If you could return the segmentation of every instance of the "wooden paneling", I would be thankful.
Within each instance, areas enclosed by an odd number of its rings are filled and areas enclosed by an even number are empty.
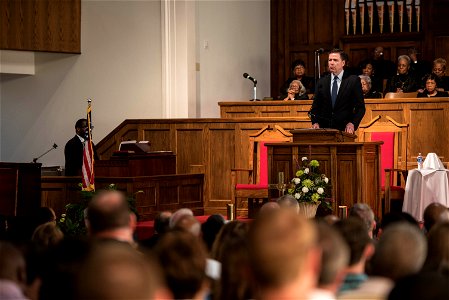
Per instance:
[[[278,125],[287,130],[302,128],[300,118],[292,118],[284,117],[260,119],[252,118],[230,119],[185,119],[141,120],[126,120],[116,128],[97,145],[97,152],[101,159],[108,159],[112,154],[111,150],[116,150],[123,137],[133,130],[136,140],[148,140],[152,146],[165,147],[157,150],[173,151],[176,155],[177,174],[188,173],[192,170],[204,170],[204,206],[206,214],[217,213],[226,214],[226,204],[230,203],[231,195],[230,178],[231,168],[249,168],[249,134],[257,132],[266,126]],[[169,199],[173,199],[172,191],[167,190]],[[160,138],[164,139],[163,143],[157,142]],[[112,142],[116,146],[111,146]]]
[[[204,211],[202,199],[203,199],[203,184],[204,176],[201,174],[186,174],[184,175],[169,175],[153,176],[131,177],[96,177],[96,184],[97,189],[105,188],[112,183],[116,185],[117,189],[123,191],[126,195],[135,197],[137,210],[141,221],[153,219],[159,211],[168,210],[174,211],[180,208],[184,207],[192,209],[196,215],[202,215]],[[80,177],[47,176],[49,177],[42,177],[42,205],[52,207],[59,217],[65,210],[65,206],[69,203],[75,203],[80,201],[81,197],[79,183],[82,181]]]
[[[333,208],[334,212],[338,212],[338,205],[345,205],[350,207],[355,203],[368,203],[379,217],[382,212],[379,210],[380,204],[379,172],[380,170],[380,143],[371,142],[365,143],[348,142],[334,143],[324,143],[288,143],[268,144],[269,168],[269,182],[273,182],[273,178],[277,178],[277,173],[283,171],[287,178],[292,178],[297,169],[296,162],[301,161],[301,157],[305,156],[309,158],[318,160],[320,164],[320,170],[330,179],[332,190]]]
[[[436,98],[432,99],[424,98],[404,98],[400,99],[373,99],[365,100],[366,108],[366,112],[361,124],[367,123],[378,116],[385,120],[389,117],[398,123],[409,124],[409,133],[407,149],[407,158],[400,157],[398,165],[404,168],[406,164],[408,169],[416,167],[416,157],[420,151],[422,153],[434,152],[444,159],[445,164],[449,162],[449,149],[446,145],[448,145],[449,123],[444,120],[449,120],[449,98]],[[243,107],[252,113],[248,115],[242,115],[242,117],[262,117],[265,111],[273,110],[278,111],[281,109],[277,106],[287,106],[283,109],[290,111],[289,117],[298,117],[298,122],[294,125],[298,128],[310,128],[311,124],[307,114],[311,107],[312,101],[307,99],[306,101],[272,101],[250,102],[219,102],[220,110],[222,118],[226,118],[229,113],[232,117],[234,110],[239,110]],[[363,137],[359,137],[358,141],[362,141]]]
[[[81,11],[81,0],[2,0],[0,3],[0,49],[15,50],[40,51],[75,53],[80,53]]]

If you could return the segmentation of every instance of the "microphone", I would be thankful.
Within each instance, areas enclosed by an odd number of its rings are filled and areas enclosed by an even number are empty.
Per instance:
[[[314,51],[318,54],[320,54],[324,53],[324,49],[322,48],[320,48]]]
[[[248,73],[243,73],[243,77],[248,79],[250,80],[255,84],[257,84],[257,80],[250,76],[249,75]]]
[[[37,163],[38,159],[39,159],[51,151],[55,149],[57,149],[58,146],[55,142],[52,147],[41,155],[35,158],[33,158],[33,163]]]

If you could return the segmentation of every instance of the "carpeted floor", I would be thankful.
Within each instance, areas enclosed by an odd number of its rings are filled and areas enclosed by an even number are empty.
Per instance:
[[[154,221],[143,221],[137,223],[136,234],[137,240],[141,240],[149,238],[153,235],[154,231]],[[209,216],[210,215],[204,215],[200,216],[195,216],[200,223],[202,223],[206,222],[206,221]],[[252,219],[242,218],[238,218],[239,221],[246,222],[251,220]],[[226,215],[225,218],[226,220]]]

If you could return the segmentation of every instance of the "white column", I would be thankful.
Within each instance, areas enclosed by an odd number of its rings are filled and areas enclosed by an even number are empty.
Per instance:
[[[162,86],[163,108],[163,116],[167,118],[193,118],[197,117],[196,110],[196,59],[195,55],[196,35],[196,1],[182,0],[161,0],[162,60]]]

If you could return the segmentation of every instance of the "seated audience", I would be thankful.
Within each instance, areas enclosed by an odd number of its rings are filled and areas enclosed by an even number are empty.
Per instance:
[[[420,273],[407,276],[398,281],[388,296],[388,300],[428,300],[436,300],[449,299],[448,278],[436,273],[431,273],[428,272],[424,273]]]
[[[24,300],[28,299],[24,293],[26,289],[26,265],[25,260],[21,252],[8,242],[4,241],[0,241],[0,299],[5,300]]]
[[[289,210],[279,209],[268,213],[260,214],[251,225],[249,235],[249,254],[252,274],[254,278],[259,292],[255,299],[305,299],[312,289],[316,287],[318,277],[321,253],[317,244],[317,235],[314,225],[302,217]]]
[[[428,235],[428,250],[427,257],[423,269],[424,271],[437,272],[444,275],[449,279],[449,220],[435,225],[430,231]]]
[[[85,219],[88,235],[98,239],[112,239],[128,243],[133,246],[136,246],[133,236],[134,231],[136,227],[136,218],[135,214],[131,212],[127,201],[123,193],[115,190],[107,190],[99,192],[90,202],[86,210],[86,215]]]
[[[182,217],[186,215],[193,216],[194,216],[193,212],[191,209],[187,208],[183,208],[179,209],[172,214],[169,221],[169,227],[170,229],[174,228],[176,224],[179,220]]]
[[[162,268],[163,276],[167,285],[175,299],[204,299],[209,289],[209,283],[206,274],[207,251],[205,246],[200,239],[187,231],[173,230],[165,234],[158,243],[154,249],[157,258]]]
[[[408,57],[409,55],[411,61],[410,70],[414,73],[416,78],[419,80],[431,72],[432,67],[430,62],[424,60],[418,59],[418,55],[420,54],[416,48],[413,47],[408,49]]]
[[[427,97],[449,97],[449,96],[448,92],[441,91],[437,90],[437,85],[436,76],[432,74],[431,74],[424,77],[425,81],[425,88],[423,92],[419,92],[417,95],[418,98]]]
[[[273,201],[269,201],[269,202],[264,203],[261,207],[259,211],[259,214],[270,212],[274,210],[276,210],[280,209],[280,207],[278,203]]]
[[[385,92],[386,93],[390,92],[397,93],[403,92],[404,93],[417,91],[419,87],[416,80],[415,76],[410,71],[410,58],[406,55],[402,55],[398,57],[397,74],[393,76],[388,80]]]
[[[233,221],[223,226],[213,245],[211,257],[221,263],[221,275],[219,281],[213,284],[212,293],[212,298],[216,300],[225,300],[230,299],[241,300],[254,298],[254,288],[248,271],[250,267],[249,264],[248,239],[248,224],[237,221]]]
[[[287,94],[282,94],[281,97],[284,101],[291,100],[309,100],[308,95],[305,88],[302,83],[298,80],[293,80],[290,84],[287,90]]]
[[[286,82],[281,86],[280,91],[280,95],[284,95],[286,94],[291,82],[294,80],[299,80],[305,88],[306,89],[305,93],[308,94],[313,94],[314,92],[314,88],[315,82],[313,78],[305,75],[306,73],[306,67],[304,61],[300,60],[296,60],[292,63],[291,67],[291,71],[292,69],[293,76],[288,78]]]
[[[276,201],[282,209],[283,208],[288,209],[293,211],[297,213],[299,213],[299,204],[297,200],[291,195],[289,193],[278,198]]]
[[[345,276],[345,271],[349,261],[350,251],[348,247],[338,231],[337,231],[330,225],[324,222],[317,222],[318,238],[318,243],[322,251],[320,272],[317,289],[314,289],[307,299],[328,299],[326,300],[336,299],[336,296]]]
[[[433,74],[437,76],[436,78],[437,86],[437,90],[442,91],[449,91],[449,77],[445,75],[446,69],[446,60],[442,58],[438,58],[434,60],[433,64],[433,68],[432,70]]]
[[[169,221],[172,214],[170,211],[161,211],[156,217],[154,221],[154,232],[152,236],[150,238],[140,241],[139,244],[144,247],[149,248],[153,248],[156,244],[157,242],[164,233],[168,231],[169,227]]]
[[[212,246],[217,235],[225,224],[225,220],[223,216],[218,214],[214,214],[214,215],[209,216],[207,220],[201,226],[202,237],[207,247],[209,252],[212,250]]]
[[[425,209],[423,214],[424,226],[427,232],[430,232],[431,229],[435,224],[446,221],[449,221],[449,211],[447,207],[442,204],[435,202],[430,204],[425,208]]]
[[[375,75],[376,71],[374,68],[374,63],[370,60],[365,60],[359,66],[361,74],[362,75],[368,76],[371,80],[371,86],[370,90],[374,93],[379,93],[381,94],[383,90],[383,79]]]
[[[96,242],[87,256],[81,264],[75,280],[76,285],[75,299],[90,299],[117,300],[140,299],[144,300],[157,299],[167,299],[171,295],[161,289],[161,276],[157,265],[152,261],[151,257],[145,256],[125,244],[112,240]]]
[[[55,222],[48,222],[38,226],[34,232],[32,238],[33,243],[40,249],[48,249],[49,247],[53,247],[57,245],[64,237],[63,233],[56,224]]]
[[[349,262],[346,268],[346,275],[340,288],[339,293],[356,289],[365,281],[369,278],[368,277],[365,271],[365,266],[368,260],[370,259],[374,252],[374,246],[370,237],[369,237],[366,225],[359,217],[350,217],[336,223],[335,227],[344,239],[350,250],[350,257]]]
[[[173,229],[176,230],[180,230],[188,232],[192,234],[197,237],[201,237],[201,224],[194,216],[186,215],[182,215],[177,221],[174,225]]]
[[[359,77],[361,81],[363,95],[364,99],[369,99],[382,98],[382,94],[378,92],[374,91],[371,90],[371,80],[369,76],[363,75],[359,75]]]
[[[366,227],[368,234],[371,239],[373,238],[373,231],[374,231],[376,227],[376,223],[374,213],[372,209],[367,204],[363,203],[357,203],[353,205],[349,211],[349,216],[352,217],[357,217],[361,219],[364,223]]]
[[[385,230],[376,246],[376,250],[370,262],[370,267],[371,271],[367,280],[360,284],[358,288],[353,290],[348,291],[340,295],[338,299],[386,299],[392,288],[393,288],[394,282],[406,276],[417,273],[422,266],[426,255],[426,244],[424,236],[417,227],[402,221],[401,223],[391,225]]]

